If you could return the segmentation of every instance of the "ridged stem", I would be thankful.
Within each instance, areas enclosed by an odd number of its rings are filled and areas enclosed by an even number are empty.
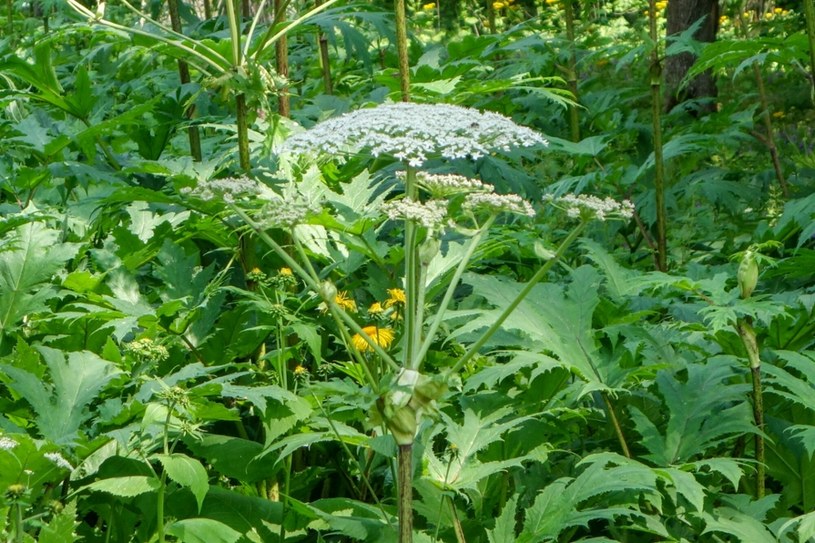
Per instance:
[[[667,226],[665,196],[665,175],[662,138],[661,117],[662,108],[661,99],[661,87],[662,71],[659,50],[659,37],[657,29],[657,17],[656,0],[649,0],[649,32],[652,43],[650,78],[654,159],[654,182],[656,213],[657,245],[657,265],[658,271],[667,271]]]

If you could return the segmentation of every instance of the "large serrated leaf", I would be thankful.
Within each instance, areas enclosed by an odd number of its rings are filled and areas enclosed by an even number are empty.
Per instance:
[[[735,384],[731,382],[735,376],[734,361],[721,356],[707,364],[687,366],[687,379],[681,379],[672,371],[660,371],[656,379],[658,389],[664,400],[664,408],[669,417],[663,431],[640,411],[633,406],[629,409],[636,428],[643,438],[641,442],[650,452],[646,457],[658,465],[666,466],[687,461],[735,434],[755,433],[751,414],[745,398],[750,386],[743,384]]]
[[[57,444],[71,444],[76,438],[81,425],[91,417],[88,407],[101,391],[120,371],[112,364],[102,359],[96,354],[86,351],[68,353],[67,361],[63,352],[46,347],[38,347],[49,369],[51,384],[47,383],[31,373],[18,368],[4,365],[0,367],[8,377],[8,386],[27,400],[34,410],[38,429],[42,436]]]
[[[29,222],[14,230],[3,242],[3,249],[0,253],[0,346],[4,338],[27,314],[45,309],[45,303],[55,295],[55,291],[43,285],[75,255],[78,249],[78,244],[60,242],[60,232],[48,228],[40,222]]]
[[[546,349],[554,354],[560,364],[576,374],[588,384],[582,392],[616,386],[623,379],[624,371],[616,364],[609,364],[599,355],[592,326],[592,316],[599,302],[598,290],[599,276],[592,268],[585,266],[573,271],[571,284],[566,289],[551,283],[537,285],[506,320],[503,325],[504,330],[520,332],[521,337],[514,340],[503,336],[502,343],[538,350]],[[471,318],[452,333],[453,337],[477,337],[477,332],[490,326],[522,289],[523,285],[493,276],[466,274],[462,283],[470,285],[477,294],[485,298],[493,309],[473,310],[468,314]]]

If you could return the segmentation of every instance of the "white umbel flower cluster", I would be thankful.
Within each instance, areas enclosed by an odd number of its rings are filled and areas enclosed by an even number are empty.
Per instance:
[[[44,457],[50,461],[58,467],[64,469],[71,471],[75,468],[58,452],[54,452],[52,453],[45,453]]]
[[[274,194],[264,205],[257,218],[263,225],[273,227],[288,229],[305,222],[308,216],[318,214],[322,210],[322,206],[318,203],[307,200],[304,196],[297,194],[291,194],[284,198]]]
[[[199,181],[196,187],[185,187],[180,190],[181,194],[194,196],[200,199],[208,201],[220,199],[228,203],[235,203],[240,200],[245,199],[263,198],[270,197],[274,195],[273,191],[265,185],[254,180],[244,177],[236,178],[231,177],[222,179],[214,179],[206,181]]]
[[[619,218],[630,219],[633,215],[635,208],[634,204],[627,199],[620,202],[608,197],[603,199],[592,195],[581,195],[568,194],[558,197],[551,195],[544,196],[544,201],[550,202],[557,207],[564,210],[569,217],[588,219],[595,218],[601,221],[611,218]]]
[[[459,175],[451,174],[435,174],[423,172],[416,172],[416,178],[419,186],[427,192],[434,198],[443,198],[453,196],[459,194],[464,194],[478,192],[491,192],[495,189],[490,185],[478,180]],[[400,172],[396,175],[403,179],[405,172]]]
[[[18,446],[18,442],[13,439],[6,437],[0,437],[0,450],[4,450],[9,451],[13,449]]]
[[[414,167],[421,167],[429,158],[440,157],[449,159],[470,158],[477,159],[495,150],[508,151],[512,148],[549,144],[540,134],[528,128],[517,125],[510,119],[499,114],[451,105],[439,104],[389,103],[372,108],[362,109],[319,123],[311,129],[288,138],[277,151],[281,154],[306,155],[327,155],[341,162],[345,156],[368,152],[375,157],[392,156]]]
[[[448,202],[445,200],[430,200],[426,202],[422,202],[408,198],[386,202],[382,207],[383,212],[392,220],[411,220],[416,222],[429,229],[434,230],[444,225],[447,212],[447,206]]]
[[[531,217],[535,217],[535,212],[531,204],[516,194],[507,194],[503,195],[490,192],[491,193],[475,193],[467,195],[463,204],[463,209],[470,211],[481,210],[493,213],[509,212]]]

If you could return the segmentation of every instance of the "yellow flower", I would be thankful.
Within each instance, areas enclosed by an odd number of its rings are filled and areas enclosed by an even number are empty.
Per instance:
[[[423,11],[424,10],[427,11],[436,9],[436,4],[434,3],[427,3],[422,6]]]
[[[293,273],[291,269],[287,267],[280,268],[279,275],[284,276],[293,276]]]
[[[559,0],[545,0],[545,3],[548,5],[552,5],[558,3]]]
[[[782,119],[785,117],[785,113],[782,111],[776,111],[772,113],[772,117],[773,117],[777,119]]]
[[[506,5],[505,3],[501,2],[493,2],[492,6],[494,10],[499,10],[505,7]]]
[[[655,3],[655,6],[658,11],[664,10],[667,6],[668,2],[663,0],[664,1],[659,1]]]
[[[777,7],[773,9],[773,12],[776,14],[783,14],[783,9],[779,7]]]
[[[721,15],[719,19],[720,24],[726,24],[729,19],[729,17],[725,15]]]
[[[363,332],[380,347],[387,348],[392,344],[395,334],[391,328],[382,328],[375,326],[367,326],[362,328]],[[361,352],[365,352],[373,349],[365,338],[359,334],[355,334],[351,340],[354,347]]]
[[[309,372],[307,368],[303,366],[298,364],[294,369],[293,372],[295,376],[300,376],[307,375]]]
[[[335,296],[334,302],[340,307],[347,311],[356,312],[357,310],[356,302],[353,299],[349,298],[346,291],[339,291]]]
[[[395,288],[393,289],[388,289],[389,298],[385,302],[385,307],[389,308],[395,305],[400,304],[404,305],[406,302],[406,296],[404,290],[399,288]]]
[[[368,313],[373,314],[379,314],[383,312],[384,310],[381,303],[379,302],[374,302],[368,309]]]

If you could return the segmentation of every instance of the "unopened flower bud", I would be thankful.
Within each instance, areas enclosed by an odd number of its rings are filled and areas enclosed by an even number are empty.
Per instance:
[[[745,299],[749,298],[755,289],[757,283],[759,271],[756,259],[755,254],[752,250],[747,250],[740,263],[737,274],[738,283],[741,293],[741,297]]]

